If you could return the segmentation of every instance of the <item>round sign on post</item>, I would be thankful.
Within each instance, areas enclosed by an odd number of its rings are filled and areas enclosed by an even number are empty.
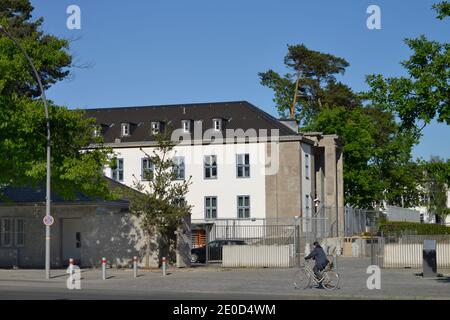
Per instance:
[[[54,223],[54,218],[51,216],[49,215],[47,216],[48,215],[44,216],[43,221],[44,225],[47,226],[52,226]]]

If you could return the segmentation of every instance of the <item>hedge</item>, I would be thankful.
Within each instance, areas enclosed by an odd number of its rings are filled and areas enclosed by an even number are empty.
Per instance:
[[[382,222],[380,225],[379,230],[388,235],[391,234],[399,234],[406,233],[406,234],[410,233],[420,235],[450,235],[450,228],[444,225],[434,224],[429,224],[406,222]]]

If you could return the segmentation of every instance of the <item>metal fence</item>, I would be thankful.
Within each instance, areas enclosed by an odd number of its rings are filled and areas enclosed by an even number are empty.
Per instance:
[[[246,267],[291,267],[297,264],[301,255],[305,254],[313,242],[328,237],[329,232],[327,218],[323,217],[306,218],[296,217],[298,218],[281,219],[239,220],[235,219],[217,220],[208,229],[206,233],[206,263],[216,263],[223,266]]]
[[[377,237],[377,240],[372,247],[371,254],[372,263],[384,268],[421,268],[423,261],[423,246],[424,240],[436,240],[437,244],[437,264],[439,268],[450,268],[450,235],[400,235],[398,236]]]
[[[369,232],[376,225],[376,221],[378,217],[377,212],[372,210],[362,209],[346,206],[344,209],[344,235],[347,237],[361,234],[365,232]]]

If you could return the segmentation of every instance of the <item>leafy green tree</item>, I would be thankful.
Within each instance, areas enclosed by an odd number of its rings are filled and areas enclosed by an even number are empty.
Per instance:
[[[442,20],[446,17],[449,17],[450,15],[450,2],[446,1],[441,1],[441,2],[434,5],[433,4],[433,9],[435,9],[438,15],[437,18],[441,20]]]
[[[36,184],[46,179],[46,136],[44,108],[40,100],[40,91],[29,65],[19,48],[7,37],[0,33],[0,152],[1,156],[0,161],[0,185],[17,185]],[[49,113],[52,145],[52,188],[67,197],[73,197],[76,190],[92,195],[112,197],[101,170],[108,161],[111,150],[102,146],[101,138],[93,138],[94,120],[85,118],[82,111],[69,110],[64,107],[57,106],[50,101]],[[42,80],[44,87],[48,88],[69,75],[72,61],[68,41],[44,33],[41,29],[43,19],[31,20],[33,8],[28,0],[5,0],[0,3],[0,23],[25,49],[33,61]],[[94,149],[85,149],[92,142],[97,143],[98,147]]]
[[[417,139],[410,131],[400,130],[392,111],[377,107],[361,105],[364,95],[355,94],[348,86],[336,80],[335,76],[344,72],[348,64],[344,59],[307,49],[304,45],[288,46],[285,65],[296,74],[282,77],[272,70],[260,74],[262,84],[274,89],[274,100],[281,116],[286,116],[286,112],[292,104],[295,95],[296,79],[299,79],[300,96],[296,109],[296,118],[302,121],[303,127],[301,131],[318,131],[327,134],[338,134],[342,139],[344,150],[344,173],[345,203],[361,207],[379,206],[385,200],[390,204],[402,205],[416,203],[419,197],[416,186],[415,164],[411,159],[411,150]]]
[[[429,162],[421,161],[421,168],[423,171],[423,181],[422,186],[424,189],[425,199],[426,197],[425,204],[429,213],[437,217],[437,222],[445,222],[445,218],[450,214],[450,208],[448,208],[447,203],[448,192],[450,184],[450,160],[445,161],[438,157],[432,157]]]
[[[303,124],[307,124],[326,104],[331,105],[345,106],[350,108],[356,106],[360,103],[359,99],[348,86],[337,81],[336,75],[344,73],[349,64],[345,59],[328,54],[308,49],[304,44],[299,45],[289,45],[287,54],[284,59],[285,66],[290,72],[283,76],[272,70],[259,73],[260,80],[262,85],[271,88],[274,92],[274,101],[281,117],[288,117],[292,106],[295,108],[294,117]]]
[[[375,145],[374,133],[376,129],[370,118],[360,109],[348,110],[343,107],[335,107],[331,108],[325,108],[312,120],[310,124],[302,129],[305,131],[319,131],[325,134],[338,134],[343,143],[344,167],[344,171],[345,203],[355,205],[361,207],[371,207],[381,191],[382,187],[377,179],[376,173],[368,164],[372,157],[372,151]]]
[[[399,117],[403,127],[409,130],[414,129],[419,136],[422,129],[434,119],[442,123],[450,124],[450,44],[429,40],[423,35],[415,39],[406,39],[405,42],[412,52],[411,57],[400,64],[405,68],[407,76],[385,78],[381,75],[369,75],[366,80],[371,89],[367,96],[374,104],[396,113]],[[438,14],[438,18],[442,19],[450,14],[450,4],[447,0],[433,6]]]
[[[172,261],[174,258],[174,250],[176,239],[175,232],[183,223],[183,219],[191,215],[191,207],[184,199],[191,183],[191,177],[182,181],[176,180],[176,173],[173,160],[175,142],[171,140],[171,130],[164,130],[166,131],[157,135],[157,147],[153,149],[152,154],[147,154],[141,149],[151,165],[149,169],[144,169],[144,181],[137,179],[133,184],[134,189],[140,192],[131,192],[129,196],[131,207],[131,212],[141,219],[141,226],[148,237],[146,257],[145,261],[148,267],[149,247],[151,237],[160,237],[159,248],[160,256],[164,256],[167,252]]]

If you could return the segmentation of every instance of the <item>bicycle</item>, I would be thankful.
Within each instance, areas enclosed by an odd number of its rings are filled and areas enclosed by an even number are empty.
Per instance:
[[[311,282],[312,282],[318,285],[322,285],[323,288],[330,291],[334,290],[338,288],[340,279],[338,274],[332,270],[332,262],[320,273],[322,278],[318,280],[312,269],[309,265],[305,263],[305,265],[299,267],[299,270],[296,271],[292,282],[295,289],[306,289],[312,287]]]

